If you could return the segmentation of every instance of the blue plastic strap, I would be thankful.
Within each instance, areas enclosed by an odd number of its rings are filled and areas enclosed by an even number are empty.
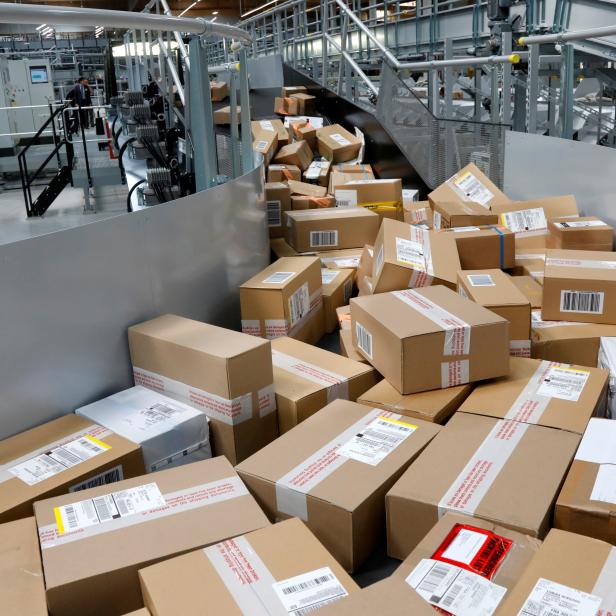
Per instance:
[[[504,270],[504,264],[505,260],[504,255],[504,235],[500,228],[499,228],[495,226],[491,226],[492,230],[493,228],[499,236],[500,238],[500,268]]]

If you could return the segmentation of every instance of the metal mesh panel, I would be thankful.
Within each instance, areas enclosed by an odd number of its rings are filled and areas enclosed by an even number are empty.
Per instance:
[[[232,140],[230,136],[226,134],[216,133],[216,143],[218,166],[218,174],[226,176],[233,177],[232,146]],[[237,155],[237,163],[239,167],[235,175],[238,176],[242,174],[242,164],[241,157]],[[239,148],[239,143],[237,143],[235,148]]]
[[[435,117],[426,106],[408,87],[391,68],[384,64],[381,75],[381,81],[377,107],[377,117],[428,186],[434,188],[442,183],[467,164],[473,161],[497,185],[502,187],[505,143],[505,135],[509,127],[505,125],[470,121],[443,119]]]

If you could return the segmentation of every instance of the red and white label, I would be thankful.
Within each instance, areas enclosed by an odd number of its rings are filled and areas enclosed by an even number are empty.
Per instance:
[[[510,340],[509,347],[510,352],[510,356],[518,357],[531,358],[531,340]]]
[[[242,331],[243,333],[259,337],[262,335],[261,326],[260,320],[244,320],[244,318],[241,322]]]
[[[591,269],[616,269],[616,261],[598,260],[565,259],[557,258],[550,258],[552,257],[546,259],[546,267],[554,266],[559,267],[569,267]]]
[[[447,388],[468,383],[470,379],[470,371],[469,360],[458,360],[454,361],[441,363],[441,388]]]

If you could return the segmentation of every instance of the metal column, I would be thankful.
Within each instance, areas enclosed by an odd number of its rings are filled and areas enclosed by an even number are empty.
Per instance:
[[[503,64],[502,68],[503,72],[502,84],[501,107],[501,116],[503,124],[510,124],[512,115],[511,96],[512,74],[514,69],[512,65]],[[502,52],[505,56],[511,54],[512,50],[512,32],[503,32],[502,37]]]
[[[561,52],[562,57],[561,66],[561,76],[560,80],[561,84],[560,95],[560,137],[567,139],[571,139],[573,134],[573,96],[574,74],[574,47],[570,44],[563,44]]]
[[[537,130],[537,115],[539,91],[539,54],[540,50],[538,44],[529,45],[528,70],[527,99],[526,100],[527,122],[527,132],[531,134],[535,134]]]
[[[239,74],[240,86],[241,126],[241,144],[242,156],[243,174],[248,173],[254,166],[254,158],[252,146],[251,131],[251,123],[249,93],[249,88],[247,58],[247,50],[243,45],[239,52],[239,59],[240,67]]]

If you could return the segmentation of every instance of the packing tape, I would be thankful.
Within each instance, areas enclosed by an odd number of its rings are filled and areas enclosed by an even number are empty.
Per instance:
[[[616,261],[569,259],[563,259],[548,257],[545,261],[546,267],[551,266],[580,268],[591,269],[616,269]]]
[[[503,269],[505,268],[504,247],[504,235],[500,227],[496,226],[491,226],[492,229],[497,233],[499,237],[500,255],[500,268]]]

